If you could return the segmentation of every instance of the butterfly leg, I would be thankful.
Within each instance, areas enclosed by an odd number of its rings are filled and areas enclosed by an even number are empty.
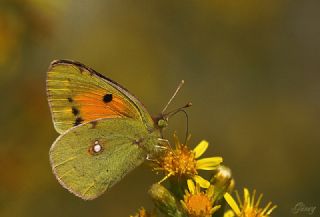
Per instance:
[[[159,141],[163,141],[168,142],[168,140],[163,138],[158,138]]]
[[[155,146],[160,149],[163,149],[167,150],[169,146],[170,147],[171,146],[169,140],[161,138],[158,138],[159,143],[160,144]]]
[[[159,145],[155,145],[156,148],[167,150],[168,148],[169,147]]]
[[[151,161],[156,163],[160,163],[159,162],[157,159],[152,158],[152,155],[148,154],[146,158],[146,160]]]
[[[161,143],[170,144],[169,141],[169,140],[161,138],[158,138],[158,141]]]

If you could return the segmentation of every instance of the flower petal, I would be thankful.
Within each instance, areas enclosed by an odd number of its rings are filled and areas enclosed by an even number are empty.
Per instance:
[[[267,212],[267,211],[270,207],[272,204],[270,201],[266,206],[261,213],[262,214],[263,214],[264,216],[265,212]]]
[[[225,212],[223,217],[234,217],[235,216],[233,211],[231,210],[229,210]]]
[[[209,188],[208,188],[206,193],[209,198],[213,198],[214,194],[214,186],[212,185],[210,185]]]
[[[212,208],[211,208],[210,212],[211,210],[211,214],[215,213],[221,206],[222,205],[217,205]]]
[[[199,158],[206,150],[208,147],[208,142],[204,140],[202,140],[193,150],[195,154],[195,158]]]
[[[254,189],[251,196],[250,206],[253,207],[254,207],[255,198],[256,192],[256,190]]]
[[[265,214],[269,216],[276,207],[277,209],[277,205],[275,205]]]
[[[229,193],[225,193],[224,196],[225,199],[229,205],[238,217],[239,216],[241,215],[241,212],[237,204],[233,198]]]
[[[205,158],[198,160],[197,159],[196,165],[196,169],[207,170],[212,170],[216,169],[217,166],[223,161],[222,157],[213,157],[209,158]]]
[[[195,194],[195,187],[194,182],[190,179],[188,179],[187,182],[188,187],[189,191],[191,194]]]
[[[260,194],[257,201],[255,205],[255,207],[258,207],[260,203],[263,196],[263,194]]]
[[[186,210],[188,210],[188,208],[184,201],[182,200],[180,200],[181,203],[183,208]]]
[[[200,187],[204,188],[208,188],[210,186],[210,182],[198,175],[194,175],[196,176],[193,176],[194,181],[200,185]]]
[[[180,141],[178,137],[174,131],[173,137],[176,148],[178,149],[181,145]]]
[[[250,205],[250,194],[248,189],[246,188],[244,188],[244,204],[246,204]]]

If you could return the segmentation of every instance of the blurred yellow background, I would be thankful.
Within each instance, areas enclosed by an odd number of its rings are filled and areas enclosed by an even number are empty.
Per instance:
[[[141,206],[153,207],[146,192],[150,185],[162,178],[153,174],[147,166],[141,166],[108,192],[96,200],[87,202],[74,196],[60,186],[51,171],[48,155],[49,148],[58,135],[54,130],[47,102],[45,87],[46,69],[53,59],[72,59],[82,62],[123,85],[139,97],[153,115],[161,111],[182,78],[187,82],[170,107],[175,108],[190,101],[194,104],[188,111],[192,136],[191,145],[195,145],[202,139],[207,139],[211,145],[207,156],[223,156],[225,164],[232,168],[237,190],[246,186],[264,193],[264,203],[270,200],[279,205],[272,216],[293,216],[291,209],[299,202],[318,207],[314,216],[318,216],[320,208],[319,164],[320,142],[320,24],[320,1],[255,1],[251,0],[241,1],[139,1],[111,0],[81,1],[69,0],[64,1],[34,0],[2,0],[0,4],[0,153],[0,217],[15,216],[78,216],[114,217],[128,216]],[[185,120],[182,114],[171,119],[167,134],[170,139],[175,129],[182,138],[185,131]]]

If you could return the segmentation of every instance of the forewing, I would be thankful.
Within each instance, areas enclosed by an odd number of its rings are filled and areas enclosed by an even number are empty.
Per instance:
[[[78,62],[66,60],[58,60],[52,62],[47,73],[47,94],[55,129],[61,134],[71,127],[94,120],[101,118],[130,118],[142,121],[149,127],[153,125],[152,119],[142,104],[131,94],[127,90],[111,80],[106,78],[92,69]]]
[[[142,122],[126,118],[128,119],[104,119],[91,122],[75,127],[69,130],[64,134],[57,138],[50,150],[50,158],[53,171],[60,183],[71,192],[80,197],[87,200],[94,199],[111,187],[130,171],[142,163],[145,159],[147,154],[143,144],[143,140],[148,134]],[[99,150],[98,144],[102,149],[95,153],[95,146]]]

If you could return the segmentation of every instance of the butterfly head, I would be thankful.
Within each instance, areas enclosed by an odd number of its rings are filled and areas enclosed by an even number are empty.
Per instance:
[[[162,118],[158,120],[157,123],[158,127],[161,129],[166,128],[168,125],[168,119],[167,118],[165,119],[166,118]]]
[[[161,113],[158,117],[154,118],[154,122],[159,129],[161,130],[167,127],[168,125],[169,118],[170,118],[176,114],[180,112],[183,112],[186,116],[188,120],[188,116],[184,109],[189,107],[192,106],[192,103],[190,102],[186,104],[186,105],[169,112],[165,113],[166,114]]]
[[[190,102],[186,104],[186,105],[172,111],[168,112],[166,112],[167,109],[172,100],[173,100],[183,85],[184,84],[184,80],[182,80],[176,89],[174,93],[166,105],[163,109],[161,113],[158,117],[154,118],[154,122],[157,128],[161,130],[160,131],[168,126],[168,121],[170,117],[180,112],[182,112],[186,115],[187,125],[187,135],[188,133],[188,116],[185,110],[184,109],[189,107],[193,104]]]

